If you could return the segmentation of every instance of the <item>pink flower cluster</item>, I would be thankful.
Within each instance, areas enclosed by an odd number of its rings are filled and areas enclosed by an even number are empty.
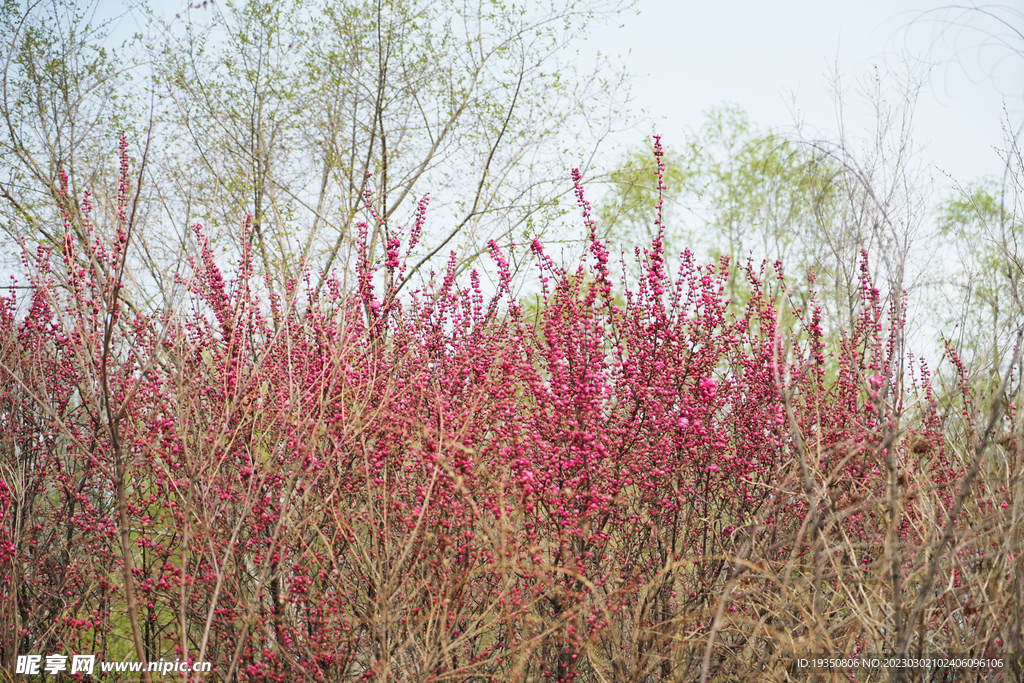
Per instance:
[[[129,561],[147,658],[211,660],[223,680],[642,680],[644,675],[698,670],[702,652],[683,658],[677,642],[702,643],[738,558],[780,568],[812,547],[809,527],[823,504],[850,511],[828,533],[855,540],[861,551],[849,572],[829,578],[836,588],[876,569],[893,528],[912,563],[927,533],[912,501],[892,528],[883,507],[857,503],[888,496],[887,463],[897,462],[905,495],[948,502],[959,473],[949,464],[925,366],[914,384],[923,401],[909,432],[883,443],[905,408],[894,387],[901,320],[884,306],[864,270],[859,324],[830,353],[823,338],[820,306],[796,306],[779,268],[731,272],[728,261],[703,266],[685,251],[671,275],[661,234],[636,258],[641,277],[613,282],[608,249],[597,238],[577,174],[577,193],[590,233],[592,262],[566,271],[533,242],[541,304],[530,316],[511,297],[509,261],[495,242],[489,245],[501,288],[488,301],[475,272],[462,283],[453,260],[441,277],[399,298],[379,295],[380,273],[402,277],[407,257],[396,234],[375,258],[361,227],[355,291],[332,279],[321,296],[295,281],[282,294],[259,295],[248,251],[233,276],[224,277],[199,227],[199,255],[188,278],[189,305],[151,315],[119,308],[110,275],[122,261],[123,244],[64,245],[65,273],[50,273],[43,253],[30,310],[18,318],[13,297],[0,304],[0,444],[7,464],[0,486],[0,585],[4,596],[1,657],[32,650],[123,655],[127,636],[125,561]],[[743,301],[728,301],[727,284],[738,276],[747,282]],[[405,241],[412,249],[424,226],[425,200]],[[756,612],[741,601],[729,611],[757,622]],[[123,519],[115,501],[119,484],[127,494]]]

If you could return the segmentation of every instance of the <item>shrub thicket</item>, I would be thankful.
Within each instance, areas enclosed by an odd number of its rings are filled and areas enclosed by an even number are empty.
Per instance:
[[[187,276],[188,304],[150,316],[126,307],[120,271],[130,234],[128,174],[123,164],[117,237],[109,244],[97,238],[83,260],[66,241],[62,269],[41,249],[28,312],[18,316],[13,295],[0,306],[0,587],[0,660],[8,680],[18,653],[96,653],[103,659],[187,659],[213,662],[213,680],[602,681],[796,680],[798,657],[812,654],[1004,656],[1002,675],[1020,677],[1022,568],[1021,428],[1010,381],[993,398],[974,393],[952,347],[944,360],[952,371],[934,374],[903,347],[903,300],[883,301],[863,265],[858,323],[829,345],[823,337],[820,306],[792,295],[779,264],[737,270],[727,261],[701,266],[686,252],[670,272],[660,233],[635,258],[640,278],[614,277],[577,179],[577,194],[591,240],[587,263],[572,271],[560,267],[534,242],[540,302],[528,316],[512,294],[507,256],[491,243],[497,292],[486,295],[478,272],[458,277],[455,263],[420,289],[404,288],[407,256],[423,226],[425,203],[413,228],[392,238],[378,261],[363,246],[353,288],[333,279],[319,295],[303,280],[276,296],[254,280],[248,251],[226,279],[198,228],[200,255]],[[745,280],[743,301],[727,301],[729,277]]]

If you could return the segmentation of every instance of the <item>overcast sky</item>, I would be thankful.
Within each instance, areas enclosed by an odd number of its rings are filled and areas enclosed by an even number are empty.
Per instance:
[[[1009,0],[1001,5],[951,4],[937,1],[883,0],[638,0],[633,10],[621,14],[617,22],[595,23],[580,50],[581,63],[591,63],[597,49],[623,61],[630,75],[633,112],[644,114],[643,122],[630,133],[615,137],[617,144],[639,144],[656,130],[668,145],[682,141],[684,131],[699,128],[708,109],[728,103],[739,105],[759,128],[791,133],[797,120],[803,124],[806,136],[836,139],[839,127],[833,84],[837,74],[843,86],[843,117],[847,136],[863,137],[873,129],[876,117],[864,94],[875,68],[895,103],[909,72],[924,82],[914,112],[915,143],[923,147],[920,161],[939,175],[948,174],[961,183],[1001,172],[1000,156],[992,148],[1004,148],[1004,102],[1015,131],[1024,120],[1024,0]],[[166,16],[183,3],[163,1]]]
[[[1012,31],[1024,32],[1023,5],[982,6],[1010,24],[1009,28],[981,12],[952,9],[940,2],[800,0],[752,1],[638,0],[636,11],[621,15],[619,23],[594,28],[580,57],[586,59],[596,49],[621,57],[632,74],[633,107],[648,115],[644,124],[618,141],[640,141],[655,128],[669,144],[686,130],[700,127],[704,111],[724,103],[738,104],[760,128],[792,132],[795,120],[802,121],[808,134],[834,139],[839,128],[832,80],[837,72],[843,85],[843,117],[847,134],[862,137],[872,129],[876,118],[863,92],[876,67],[890,95],[896,99],[909,71],[926,80],[914,111],[914,141],[923,148],[920,160],[927,167],[963,182],[1001,173],[1000,159],[993,147],[1004,148],[1004,101],[1014,127],[1024,120],[1024,38]]]

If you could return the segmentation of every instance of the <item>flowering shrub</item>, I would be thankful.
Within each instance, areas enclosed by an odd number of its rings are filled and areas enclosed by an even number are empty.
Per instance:
[[[128,164],[123,160],[115,240],[63,245],[64,269],[50,270],[46,248],[39,252],[30,308],[19,318],[13,296],[0,304],[1,585],[0,661],[10,677],[17,653],[102,653],[104,659],[213,661],[216,681],[393,680],[598,681],[785,680],[799,653],[1019,652],[1021,639],[1021,440],[1017,411],[980,404],[950,348],[952,371],[942,381],[902,349],[902,301],[884,304],[863,263],[859,323],[829,346],[815,300],[792,291],[780,264],[735,270],[727,260],[702,266],[686,251],[671,272],[660,233],[635,257],[640,278],[612,277],[608,249],[598,239],[577,173],[577,195],[590,237],[589,259],[574,271],[559,267],[533,242],[542,302],[531,321],[511,293],[507,256],[491,243],[499,291],[485,297],[478,272],[457,278],[454,257],[443,274],[401,298],[408,256],[423,227],[425,201],[410,232],[389,238],[383,258],[372,258],[363,229],[354,291],[331,279],[322,295],[295,281],[282,295],[259,295],[248,251],[226,279],[199,227],[185,307],[146,315],[123,304],[123,257],[130,235]],[[730,277],[745,280],[743,301],[728,301]]]

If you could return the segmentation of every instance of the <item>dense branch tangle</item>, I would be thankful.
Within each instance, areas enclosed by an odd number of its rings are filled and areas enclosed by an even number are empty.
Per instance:
[[[536,240],[529,254],[539,268],[540,303],[531,321],[511,294],[508,256],[492,241],[490,252],[501,289],[488,298],[475,271],[461,282],[454,259],[439,278],[398,298],[388,295],[385,273],[401,276],[417,261],[408,243],[374,259],[367,225],[357,243],[359,288],[347,295],[337,279],[327,279],[321,295],[294,282],[283,300],[253,287],[259,250],[246,247],[236,273],[223,276],[210,241],[197,229],[186,306],[153,317],[123,311],[124,325],[108,325],[119,302],[101,268],[84,277],[70,248],[54,270],[46,250],[37,255],[32,308],[19,319],[9,298],[1,311],[3,458],[0,578],[4,585],[3,667],[24,651],[89,651],[105,659],[210,659],[220,680],[376,680],[673,681],[792,678],[797,654],[812,651],[865,654],[1020,651],[1021,430],[1019,365],[992,401],[967,383],[966,369],[950,347],[950,372],[934,376],[922,362],[903,363],[901,306],[883,300],[862,263],[856,324],[829,351],[815,298],[799,307],[779,266],[743,271],[743,305],[726,302],[733,275],[727,260],[700,266],[688,252],[670,272],[660,232],[637,257],[638,280],[615,282],[576,173],[577,193],[591,236],[588,264],[572,271],[557,266]],[[124,252],[95,238],[87,258],[114,266]]]

